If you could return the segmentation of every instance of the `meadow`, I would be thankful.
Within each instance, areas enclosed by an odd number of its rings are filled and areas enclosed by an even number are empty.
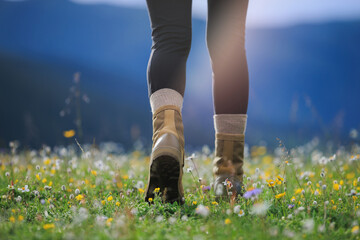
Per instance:
[[[212,186],[212,165],[213,151],[205,145],[200,151],[187,153],[184,170],[185,204],[181,206],[174,204],[163,204],[158,193],[150,205],[144,202],[144,192],[147,181],[149,158],[147,151],[140,149],[129,152],[120,151],[114,144],[103,144],[99,146],[85,145],[80,149],[77,145],[50,148],[46,146],[38,150],[18,150],[16,142],[11,143],[8,151],[0,152],[0,239],[207,239],[359,239],[360,201],[360,147],[354,143],[345,147],[320,149],[319,140],[315,139],[304,145],[288,150],[280,140],[279,147],[274,150],[269,150],[264,146],[246,147],[244,186],[245,195],[239,198],[216,199]],[[231,193],[231,185],[225,182],[227,189]]]

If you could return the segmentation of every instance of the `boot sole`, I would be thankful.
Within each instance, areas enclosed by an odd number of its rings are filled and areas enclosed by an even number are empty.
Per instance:
[[[145,201],[149,202],[148,199],[150,198],[154,199],[155,195],[154,192],[155,188],[160,188],[159,194],[162,198],[164,202],[171,203],[177,202],[181,205],[183,203],[182,198],[179,193],[179,185],[180,169],[179,162],[173,156],[162,155],[154,159],[151,165],[150,170],[150,176],[148,190],[146,196]]]

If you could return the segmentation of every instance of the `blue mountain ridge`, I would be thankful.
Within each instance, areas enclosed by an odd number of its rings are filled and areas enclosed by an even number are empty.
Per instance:
[[[82,73],[82,86],[91,98],[91,103],[83,107],[85,141],[119,141],[130,147],[135,139],[131,138],[131,128],[139,129],[144,143],[151,144],[151,114],[147,96],[146,71],[151,45],[151,36],[149,18],[146,10],[134,9],[104,5],[81,5],[61,0],[30,0],[22,2],[0,2],[0,102],[2,114],[0,121],[0,146],[15,138],[32,147],[44,143],[53,144],[66,143],[60,134],[63,130],[75,127],[71,118],[61,119],[58,114],[64,104],[71,82],[72,75],[76,70]],[[360,50],[358,43],[360,36],[360,21],[300,25],[286,28],[262,29],[247,29],[246,44],[250,77],[250,88],[249,117],[247,141],[254,145],[262,139],[276,145],[275,136],[297,145],[317,135],[344,140],[350,128],[359,128]],[[192,47],[188,62],[187,81],[183,113],[186,139],[189,146],[212,145],[214,133],[212,118],[211,71],[205,40],[205,21],[193,19],[193,36]]]

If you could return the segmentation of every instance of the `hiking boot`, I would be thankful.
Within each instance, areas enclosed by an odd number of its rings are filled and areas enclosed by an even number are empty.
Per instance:
[[[149,198],[154,199],[155,195],[154,192],[156,188],[160,188],[159,194],[164,202],[174,203],[175,202],[182,204],[184,203],[184,192],[182,184],[182,180],[184,161],[184,143],[183,126],[181,112],[179,108],[173,105],[165,105],[156,110],[153,116],[153,139],[152,151],[150,159],[150,169],[147,188],[146,191],[145,201],[150,202]]]
[[[230,195],[235,195],[236,197],[243,194],[243,170],[244,148],[244,141],[245,137],[244,134],[230,134],[216,133],[215,148],[215,158],[213,162],[214,188],[215,194],[217,198],[226,197]]]

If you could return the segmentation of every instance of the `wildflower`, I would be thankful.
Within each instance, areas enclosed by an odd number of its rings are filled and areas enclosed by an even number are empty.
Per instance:
[[[227,225],[231,223],[231,221],[228,217],[226,220],[225,218],[225,224]]]
[[[275,198],[278,199],[283,198],[281,197],[285,196],[286,192],[285,192],[275,195]]]
[[[114,197],[110,196],[107,198],[107,202],[108,200],[109,202],[113,200],[113,198]]]
[[[42,183],[46,183],[47,181],[47,179],[45,177],[42,181]]]
[[[275,182],[271,179],[265,181],[269,182],[268,183],[269,188],[270,187],[274,187],[275,186]]]
[[[51,162],[52,161],[48,158],[44,160],[44,164],[47,165],[49,165]]]
[[[55,226],[52,222],[51,224],[44,224],[43,227],[45,230],[55,228]]]
[[[19,215],[18,218],[19,221],[23,221],[24,219],[25,218],[21,215]]]
[[[291,202],[294,202],[296,199],[294,196],[291,198]]]
[[[158,188],[155,188],[154,191],[156,193],[158,193],[160,190],[159,186]]]
[[[271,205],[267,202],[257,202],[259,203],[255,203],[252,207],[250,213],[254,215],[264,216],[266,213],[270,206]]]
[[[111,223],[113,220],[113,218],[108,218],[106,221],[106,223],[108,226],[112,224]]]
[[[116,204],[116,206],[120,206],[120,202],[117,201]]]
[[[193,201],[192,203],[193,205],[197,205],[197,201]]]
[[[218,205],[218,204],[215,200],[214,202],[213,200],[212,205]]]
[[[36,179],[39,180],[41,179],[39,174],[36,174]]]
[[[97,172],[95,170],[91,170],[91,174],[95,176],[97,176]]]
[[[359,232],[359,226],[357,225],[353,227],[351,231],[353,235],[354,234],[358,234]]]
[[[148,198],[148,201],[151,202],[153,201],[153,198]]]
[[[317,201],[313,201],[313,205],[317,205]]]
[[[341,187],[340,185],[336,183],[336,184],[333,185],[333,188],[335,191],[339,191]]]
[[[15,223],[15,217],[13,216],[12,215],[9,219],[10,222]]]
[[[322,190],[326,190],[327,186],[326,185],[322,185]]]
[[[12,185],[8,185],[8,189],[10,190],[14,189],[14,186]]]
[[[210,211],[209,212],[209,208],[200,204],[197,208],[196,207],[195,213],[200,215],[204,217],[207,217],[208,216]]]
[[[241,209],[240,208],[238,215],[240,217],[244,216],[245,214],[245,212]]]
[[[80,194],[75,197],[77,199],[75,200],[81,201],[84,197],[84,196]]]
[[[61,190],[65,191],[66,189],[65,185],[62,185],[61,188]]]
[[[23,197],[19,196],[15,198],[16,202],[21,202],[22,198]]]
[[[203,192],[209,191],[211,188],[212,187],[208,186],[201,185],[201,188]]]
[[[187,168],[186,172],[189,173],[190,173],[194,170],[190,167],[188,168]]]
[[[246,192],[245,193],[243,196],[244,196],[244,198],[248,199],[252,197],[255,197],[261,193],[263,191],[260,189],[252,189],[250,190],[249,190]]]
[[[182,221],[187,221],[188,219],[189,218],[185,215],[184,214],[181,218]]]
[[[106,203],[105,199],[104,201],[103,199],[101,202],[102,205],[105,205]]]
[[[155,220],[156,222],[160,222],[164,220],[164,217],[160,215],[158,216],[157,216]]]
[[[138,181],[135,187],[139,189],[141,188],[145,188],[143,187],[145,186],[143,181]]]
[[[70,138],[74,136],[75,136],[75,131],[71,129],[72,130],[64,131],[63,134],[65,138]]]
[[[10,175],[9,171],[8,173],[7,171],[5,174],[6,177],[9,177]]]
[[[321,178],[325,177],[325,173],[323,172],[321,172],[320,175],[320,177],[323,177]]]
[[[297,190],[296,188],[295,195],[301,194],[299,193],[302,193],[303,189],[299,188]]]
[[[290,209],[294,208],[295,205],[293,204],[289,204],[288,207],[288,209]]]
[[[240,205],[236,205],[234,208],[233,212],[236,214],[239,213],[239,212],[241,208],[240,209]]]
[[[312,219],[307,219],[303,221],[303,226],[304,232],[309,233],[313,231],[314,229],[314,220]]]
[[[138,190],[140,194],[143,194],[144,192],[145,191],[141,188],[138,189]]]
[[[80,190],[78,189],[76,189],[75,192],[75,194],[78,194],[76,195],[80,194]]]
[[[18,187],[18,191],[20,191],[24,193],[25,192],[29,192],[30,191],[28,187],[28,185],[23,186],[25,187],[19,188]]]

